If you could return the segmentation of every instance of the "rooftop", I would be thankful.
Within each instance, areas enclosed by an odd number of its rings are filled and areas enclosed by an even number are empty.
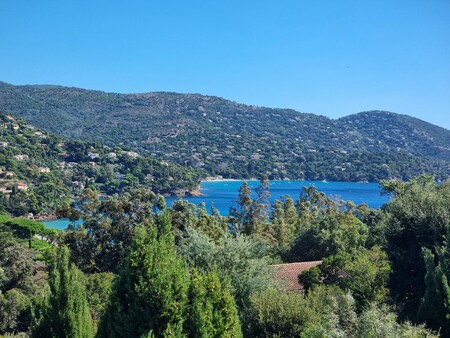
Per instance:
[[[299,262],[282,264],[270,265],[274,273],[274,279],[284,285],[286,291],[299,291],[303,290],[303,286],[298,282],[298,275],[303,272],[322,263],[322,261],[311,261],[307,262]]]

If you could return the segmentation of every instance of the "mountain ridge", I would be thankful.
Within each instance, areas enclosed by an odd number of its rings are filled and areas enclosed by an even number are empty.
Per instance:
[[[202,169],[209,174],[235,178],[257,177],[266,174],[273,178],[353,180],[372,181],[387,178],[399,178],[406,179],[416,174],[431,173],[441,178],[448,178],[450,157],[450,132],[446,129],[407,115],[381,111],[362,112],[335,119],[309,113],[302,113],[292,109],[269,108],[238,103],[214,96],[168,92],[154,92],[131,94],[109,93],[69,87],[45,85],[16,86],[0,82],[0,108],[25,118],[37,126],[64,136],[104,142],[108,145],[124,145],[157,157]]]

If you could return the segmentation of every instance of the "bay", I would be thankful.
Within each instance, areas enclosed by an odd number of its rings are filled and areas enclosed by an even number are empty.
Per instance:
[[[302,187],[306,187],[315,186],[318,190],[335,199],[346,200],[350,200],[357,204],[365,203],[370,207],[376,209],[380,207],[389,200],[389,195],[381,195],[381,189],[378,183],[333,182],[313,181],[270,181],[271,203],[283,196],[289,195],[296,201],[299,197]],[[229,181],[207,181],[201,182],[200,189],[202,196],[184,197],[183,199],[197,205],[204,202],[208,211],[214,206],[223,215],[228,215],[231,206],[237,206],[236,202],[239,194],[238,190],[244,181],[237,180]],[[42,222],[47,228],[64,229],[69,225],[68,220],[55,220],[51,221]],[[259,184],[259,181],[247,181],[253,192]],[[166,200],[169,207],[178,198],[169,196]]]

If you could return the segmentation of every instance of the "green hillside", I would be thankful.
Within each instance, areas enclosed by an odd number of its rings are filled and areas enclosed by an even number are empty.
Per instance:
[[[104,143],[110,146],[124,146],[155,157],[204,170],[213,175],[235,178],[261,177],[264,173],[273,179],[289,179],[360,181],[375,181],[392,178],[407,179],[422,173],[429,173],[442,180],[450,176],[450,131],[411,117],[387,112],[374,111],[361,113],[335,120],[312,114],[307,114],[287,109],[274,109],[240,104],[220,98],[193,94],[159,93],[131,94],[119,94],[56,86],[15,86],[0,82],[0,108],[21,116],[30,122],[46,130],[72,138],[80,138]]]
[[[200,175],[194,170],[149,157],[117,147],[112,148],[96,143],[61,138],[40,130],[20,119],[8,114],[0,113],[0,211],[7,211],[14,215],[38,214],[51,212],[59,205],[89,186],[105,194],[120,193],[130,191],[138,187],[149,187],[156,193],[184,195],[195,189]]]

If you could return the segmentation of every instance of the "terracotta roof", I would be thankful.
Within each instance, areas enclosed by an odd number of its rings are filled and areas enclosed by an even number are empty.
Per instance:
[[[302,285],[298,283],[298,275],[304,271],[321,264],[323,261],[312,261],[308,262],[301,262],[281,264],[271,265],[271,267],[274,273],[274,279],[277,281],[282,283],[287,291],[298,291],[303,289]]]

